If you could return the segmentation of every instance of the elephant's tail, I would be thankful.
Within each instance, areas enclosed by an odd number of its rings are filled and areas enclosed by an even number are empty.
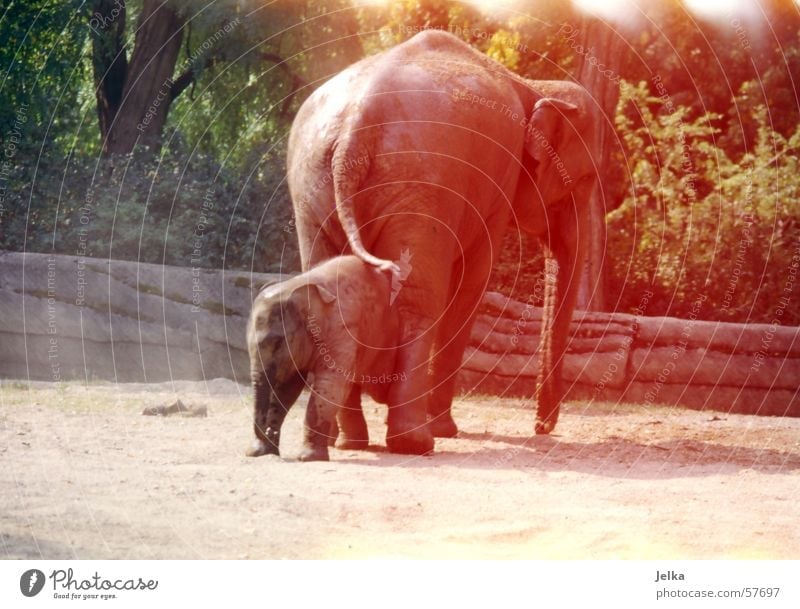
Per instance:
[[[332,169],[336,207],[339,220],[344,231],[353,254],[368,264],[376,267],[382,271],[389,270],[397,277],[400,273],[400,267],[391,260],[379,258],[368,252],[363,243],[354,211],[354,201],[361,185],[368,172],[372,158],[371,151],[366,144],[359,142],[359,134],[345,128],[345,134],[338,142],[334,149],[332,157]]]

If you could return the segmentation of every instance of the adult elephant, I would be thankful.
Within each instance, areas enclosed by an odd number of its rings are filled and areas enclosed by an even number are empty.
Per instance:
[[[572,82],[532,81],[523,79],[446,32],[428,30],[387,51],[356,63],[313,92],[297,114],[289,140],[288,175],[304,271],[335,255],[351,252],[379,268],[395,272],[393,296],[403,326],[394,369],[406,379],[390,388],[387,445],[392,452],[422,454],[433,449],[433,436],[451,436],[458,432],[450,414],[454,385],[478,306],[500,248],[502,237],[510,221],[542,239],[549,259],[557,262],[557,270],[546,286],[536,433],[548,433],[555,427],[561,396],[561,362],[575,299],[587,225],[588,199],[595,177],[595,134],[597,129],[587,92]],[[404,262],[404,272],[398,273],[397,261]]]

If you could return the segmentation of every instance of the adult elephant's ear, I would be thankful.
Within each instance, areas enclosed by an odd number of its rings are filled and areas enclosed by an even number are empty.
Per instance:
[[[525,133],[525,150],[537,162],[534,174],[534,179],[546,204],[554,202],[570,191],[579,176],[574,175],[575,151],[570,148],[578,137],[575,126],[572,122],[577,118],[579,107],[561,99],[546,97],[539,100],[535,105]]]

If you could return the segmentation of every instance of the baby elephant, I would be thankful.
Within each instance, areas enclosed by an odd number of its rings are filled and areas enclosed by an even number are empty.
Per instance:
[[[286,414],[307,383],[311,390],[305,417],[304,444],[299,460],[329,460],[328,445],[336,430],[337,413],[340,433],[337,445],[341,448],[366,448],[368,444],[367,428],[360,405],[360,394],[362,387],[377,401],[385,403],[390,382],[403,382],[394,372],[395,349],[399,335],[399,320],[391,305],[391,274],[377,270],[354,256],[339,256],[289,280],[264,288],[255,299],[248,324],[247,337],[251,366],[251,377],[255,392],[254,428],[256,439],[247,456],[279,455],[280,430]]]

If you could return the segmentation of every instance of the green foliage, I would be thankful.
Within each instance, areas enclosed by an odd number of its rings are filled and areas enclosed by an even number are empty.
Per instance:
[[[159,159],[111,158],[100,162],[74,158],[62,166],[42,166],[42,174],[49,179],[36,179],[30,193],[10,202],[5,223],[4,247],[12,250],[51,251],[67,254],[209,268],[225,268],[261,271],[296,270],[298,263],[294,236],[290,231],[291,207],[281,173],[266,163],[246,181],[224,170],[210,157],[168,154]]]
[[[191,71],[195,80],[188,90],[177,98],[171,108],[167,126],[167,145],[187,148],[214,156],[236,170],[245,171],[265,152],[282,146],[281,141],[291,123],[293,82],[291,67],[282,59],[292,54],[286,39],[292,38],[281,31],[295,25],[300,16],[290,7],[273,6],[271,10],[260,10],[260,3],[227,0],[209,5],[209,10],[200,10],[191,2],[186,2],[183,11],[188,20],[183,33],[183,45],[176,69],[178,75]]]
[[[514,70],[518,68],[520,61],[520,53],[521,45],[519,32],[510,32],[502,29],[495,32],[490,39],[486,51],[486,55],[504,65],[509,69]]]
[[[505,236],[503,240],[497,262],[490,278],[488,289],[492,291],[498,291],[510,297],[524,302],[533,306],[542,306],[544,297],[545,261],[542,245],[539,240],[512,226]]]
[[[559,31],[563,23],[576,20],[576,16],[569,4],[559,0],[545,0],[537,3],[535,10],[528,10],[527,14],[516,11],[482,11],[473,4],[446,0],[402,0],[360,10],[359,17],[363,32],[377,32],[377,37],[368,33],[365,37],[365,50],[370,54],[385,49],[410,38],[418,32],[428,29],[447,31],[484,52],[489,56],[522,75],[540,79],[563,78],[566,73],[564,68],[572,62],[570,46],[564,44],[564,37]]]
[[[50,140],[63,146],[63,135],[76,125],[77,117],[73,112],[80,87],[87,74],[81,59],[83,40],[87,30],[86,23],[88,11],[83,2],[76,0],[57,2],[50,0],[34,0],[29,2],[11,2],[0,9],[0,29],[2,36],[0,47],[0,141],[4,141],[14,129],[19,114],[24,114],[26,119],[15,162],[26,164],[39,153],[38,144],[49,130],[52,134]]]
[[[416,34],[428,29],[447,31],[471,44],[479,47],[487,41],[492,34],[496,25],[494,21],[481,14],[476,8],[466,3],[453,2],[449,0],[401,0],[396,2],[388,2],[383,6],[370,7],[359,12],[359,20],[362,31],[369,33],[365,37],[365,49],[368,54],[389,48],[412,37]]]
[[[292,109],[281,101],[290,87],[285,69],[266,70],[276,76],[266,79],[252,79],[254,72],[265,69],[261,50],[276,51],[264,42],[265,23],[282,11],[293,16],[296,9],[263,11],[260,19],[242,20],[238,2],[219,2],[201,11],[192,2],[174,2],[186,19],[183,53],[175,70],[196,72],[197,83],[178,99],[168,120],[163,158],[140,146],[132,157],[97,159],[100,151],[91,60],[90,3],[13,2],[2,13],[3,44],[0,48],[0,65],[7,69],[0,91],[0,134],[5,154],[0,196],[0,248],[75,254],[207,267],[265,270],[296,270],[299,266],[284,175],[285,136],[292,116],[264,110],[280,104],[281,110]],[[141,2],[127,2],[128,45],[134,44],[133,29]],[[203,217],[206,228],[201,237],[196,236]]]
[[[404,0],[382,3],[353,3],[348,0],[222,0],[206,5],[187,0],[168,0],[185,21],[174,78],[191,72],[194,80],[170,105],[161,152],[141,148],[130,158],[99,159],[100,145],[89,23],[93,2],[35,0],[6,2],[0,10],[0,139],[4,156],[0,186],[0,248],[76,253],[188,265],[262,270],[297,269],[297,248],[285,182],[285,146],[289,127],[301,101],[329,77],[362,57],[402,42],[427,27],[447,30],[523,76],[539,79],[575,77],[582,55],[577,46],[593,21],[562,0],[542,0],[513,9],[451,0]],[[621,310],[635,310],[645,289],[655,292],[646,314],[690,315],[698,297],[704,297],[700,318],[800,324],[800,299],[792,271],[798,249],[800,112],[795,93],[800,64],[799,19],[793,2],[764,3],[764,18],[748,20],[745,26],[695,18],[680,0],[646,0],[640,4],[646,18],[635,27],[617,29],[624,42],[613,67],[626,80],[614,122],[621,147],[604,185],[614,200],[609,202],[607,264],[611,306]],[[539,244],[511,229],[490,285],[525,301],[540,303],[542,260]],[[129,0],[127,6],[125,39],[129,58],[143,1]],[[206,229],[198,242],[196,232],[204,214]],[[629,188],[616,175],[626,169]]]
[[[800,325],[800,290],[791,278],[793,255],[800,253],[800,213],[797,148],[800,143],[800,126],[789,139],[770,128],[767,107],[755,105],[749,118],[756,127],[756,145],[736,163],[712,141],[718,130],[711,126],[713,114],[688,120],[688,108],[671,106],[662,98],[652,97],[643,82],[635,86],[623,83],[616,128],[624,141],[632,185],[622,205],[608,216],[608,254],[611,291],[621,310],[635,311],[643,292],[650,289],[655,295],[647,313],[688,317],[698,300],[704,301],[699,315],[704,319],[773,322]],[[787,304],[779,305],[782,296],[788,297]]]

